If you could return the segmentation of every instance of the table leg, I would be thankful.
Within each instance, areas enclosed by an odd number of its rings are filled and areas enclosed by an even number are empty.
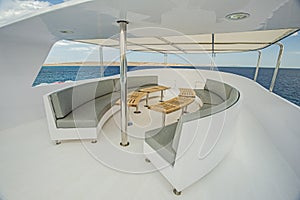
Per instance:
[[[146,105],[145,103],[144,107],[149,107],[148,102],[149,97],[149,93],[147,93],[146,98]]]
[[[163,111],[162,116],[162,125],[164,128],[165,125],[166,115]]]
[[[188,113],[187,110],[187,106],[185,106],[184,109],[184,113]]]
[[[133,112],[136,114],[140,114],[141,112],[138,108],[138,106],[136,106],[136,110]]]
[[[165,91],[161,90],[161,95],[160,102],[163,102],[163,95],[164,97],[163,92]]]

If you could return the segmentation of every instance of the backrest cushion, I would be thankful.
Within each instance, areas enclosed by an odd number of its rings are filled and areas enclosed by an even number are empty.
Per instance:
[[[127,78],[127,88],[139,88],[148,85],[157,85],[158,83],[158,77],[156,76],[132,76]],[[120,79],[115,79],[115,86],[114,91],[120,91]]]
[[[238,90],[234,88],[233,88],[230,94],[230,96],[226,102],[227,106],[227,108],[231,107],[239,98],[240,95]]]
[[[87,83],[73,86],[54,93],[50,95],[50,97],[52,101],[53,108],[57,119],[62,118],[63,118],[75,109],[81,105],[96,98],[112,92],[113,90],[113,80],[108,79],[110,80],[105,80],[98,82]]]
[[[172,143],[172,147],[175,152],[177,153],[178,146],[181,133],[183,123],[182,118],[180,118],[177,124],[176,129]]]
[[[173,140],[172,145],[173,151],[177,152],[178,147],[182,128],[183,124],[190,121],[197,120],[201,118],[206,117],[211,115],[225,110],[234,104],[239,98],[239,91],[236,89],[231,87],[232,86],[226,85],[230,87],[231,88],[224,89],[231,92],[228,95],[228,99],[222,103],[221,103],[217,105],[212,105],[204,106],[201,109],[194,112],[188,113],[181,116],[179,121],[178,121],[175,134]],[[214,83],[211,82],[207,85],[212,86]],[[218,82],[215,86],[213,87],[217,86]],[[215,87],[214,89],[214,93],[215,91]]]
[[[100,97],[107,94],[112,93],[114,88],[114,80],[112,79],[106,79],[108,80],[103,80],[98,82],[97,89],[96,88],[95,98]]]
[[[206,82],[204,89],[211,91],[215,93],[219,96],[224,100],[228,99],[231,91],[232,89],[232,87],[227,84],[217,81],[209,79],[207,79]]]
[[[206,90],[202,89],[195,89],[196,94],[201,100],[203,104],[217,105],[222,103],[223,102],[225,101],[218,95],[211,91]]]
[[[72,102],[72,92],[73,88],[67,88],[62,91],[56,92],[50,95],[51,100],[55,115],[56,115],[56,118],[62,118],[68,114],[72,109],[72,103],[68,103],[71,102]]]

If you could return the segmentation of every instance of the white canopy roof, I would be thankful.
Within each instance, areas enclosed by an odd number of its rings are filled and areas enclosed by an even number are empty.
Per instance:
[[[130,37],[130,32],[127,41],[127,49],[130,50],[135,51],[168,53],[198,53],[213,52],[217,53],[232,52],[241,52],[257,50],[261,49],[273,44],[296,31],[296,29],[280,29],[278,30],[269,30],[259,31],[243,32],[225,33],[190,35],[181,35],[161,37]],[[119,43],[117,35],[116,37],[108,39],[97,39],[75,40],[80,42],[89,43],[108,47],[119,48]]]

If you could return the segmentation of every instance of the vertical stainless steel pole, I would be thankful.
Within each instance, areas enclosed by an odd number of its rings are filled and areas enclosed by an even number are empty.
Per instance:
[[[215,35],[216,34],[212,33],[212,58],[211,63],[210,70],[214,70],[215,56]]]
[[[126,43],[127,37],[126,39],[127,26],[128,22],[123,20],[117,21],[118,24],[119,22],[120,28],[120,39],[119,43],[120,47],[120,75],[121,95],[121,140],[120,145],[123,146],[128,146],[129,144],[127,134],[128,119],[127,116],[127,70],[126,49]]]
[[[281,60],[284,48],[283,44],[279,43],[275,43],[278,45],[279,45],[280,48],[277,60],[276,67],[275,67],[271,83],[269,90],[271,92],[272,92],[275,85],[275,83],[279,67],[281,63]]]
[[[99,50],[100,64],[100,77],[104,77],[104,70],[105,72],[104,68],[103,55],[103,47],[101,46],[99,46]]]
[[[256,68],[254,79],[254,81],[258,81],[257,80],[259,69],[261,57],[261,52],[262,51],[258,50],[258,58]]]

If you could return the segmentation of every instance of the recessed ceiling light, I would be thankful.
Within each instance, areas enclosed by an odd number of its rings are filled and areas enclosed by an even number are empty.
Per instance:
[[[225,18],[229,20],[242,20],[247,18],[251,15],[249,13],[241,12],[236,12],[238,13],[233,13],[226,15],[226,16]]]
[[[64,34],[70,34],[75,33],[73,31],[69,30],[61,30],[60,32]]]

